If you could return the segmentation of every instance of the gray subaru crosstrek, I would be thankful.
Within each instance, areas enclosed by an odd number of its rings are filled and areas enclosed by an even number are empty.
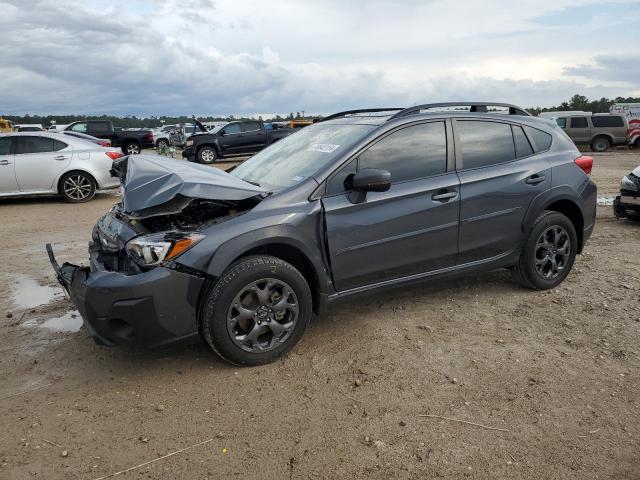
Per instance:
[[[50,245],[46,246],[57,277],[78,308],[92,336],[101,345],[133,343],[153,347],[202,338],[221,356],[234,364],[255,365],[272,361],[291,349],[304,333],[313,312],[319,314],[329,302],[411,283],[508,267],[517,281],[532,289],[551,289],[564,280],[593,230],[596,207],[596,187],[590,178],[592,159],[581,155],[573,143],[554,122],[533,117],[520,108],[507,104],[465,103],[431,104],[402,109],[372,109],[341,112],[305,128],[262,151],[228,173],[206,166],[147,155],[128,156],[114,163],[112,174],[122,180],[123,200],[96,222],[89,245],[90,266],[58,265]]]

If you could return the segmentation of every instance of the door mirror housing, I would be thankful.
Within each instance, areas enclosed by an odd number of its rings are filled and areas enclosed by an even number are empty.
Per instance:
[[[224,130],[220,130],[218,133],[219,136],[225,136],[225,134],[226,134]]]
[[[351,186],[353,190],[361,192],[384,192],[389,190],[391,185],[391,175],[389,171],[380,169],[362,169],[353,175],[351,182]]]

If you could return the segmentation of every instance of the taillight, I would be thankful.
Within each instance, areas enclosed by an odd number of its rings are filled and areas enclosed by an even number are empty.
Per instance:
[[[111,142],[107,140],[101,140],[97,142],[100,145],[104,147],[109,147],[111,146]]]
[[[589,156],[581,156],[577,158],[576,157],[575,162],[579,168],[583,170],[585,174],[590,175],[592,171],[593,163],[593,158]]]
[[[153,143],[154,137],[153,138],[153,134],[150,130],[147,134],[147,140],[151,143]]]
[[[105,152],[106,155],[114,161],[119,158],[124,156],[123,153],[117,152]]]

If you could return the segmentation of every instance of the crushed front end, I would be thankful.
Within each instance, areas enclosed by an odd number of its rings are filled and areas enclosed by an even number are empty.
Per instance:
[[[613,203],[614,215],[618,218],[633,217],[640,218],[640,167],[638,167],[622,178],[621,183],[620,195],[616,196]]]
[[[180,263],[179,256],[204,238],[203,230],[240,214],[256,205],[260,198],[249,184],[245,192],[233,194],[231,185],[235,180],[222,183],[219,173],[212,174],[218,183],[222,184],[224,200],[214,199],[214,182],[205,175],[199,189],[193,172],[189,172],[192,188],[186,188],[175,176],[167,183],[167,170],[179,170],[182,166],[155,159],[151,161],[136,156],[135,162],[141,162],[143,168],[138,168],[138,175],[131,164],[120,164],[116,172],[123,184],[123,199],[95,224],[89,246],[89,267],[65,263],[59,265],[51,246],[47,244],[49,259],[58,279],[81,314],[85,324],[96,342],[101,345],[134,344],[152,348],[198,338],[197,314],[200,297],[208,280],[206,274]],[[148,189],[154,178],[158,180],[151,195]],[[206,198],[196,198],[187,195],[198,191]],[[153,164],[163,166],[154,172]],[[127,208],[127,204],[137,206],[136,210]]]

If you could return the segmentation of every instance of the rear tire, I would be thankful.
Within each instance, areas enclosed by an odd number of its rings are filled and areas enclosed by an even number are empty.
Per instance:
[[[197,160],[201,163],[206,164],[212,164],[218,159],[218,155],[216,149],[210,146],[204,146],[198,150],[197,156]]]
[[[169,144],[168,140],[164,139],[159,139],[161,140],[158,140],[156,145],[158,149],[170,147],[169,146]]]
[[[127,142],[122,146],[122,150],[125,155],[130,155],[139,154],[141,153],[141,149],[140,145],[136,142]]]
[[[552,211],[544,211],[538,218],[530,230],[522,249],[518,263],[511,269],[515,281],[528,288],[542,290],[554,288],[562,282],[568,275],[574,263],[578,248],[577,237],[574,225],[569,218],[560,213]]]
[[[600,136],[602,137],[598,137],[592,142],[591,147],[592,151],[599,152],[605,152],[609,149],[611,145],[611,141],[606,137]]]
[[[312,296],[305,278],[295,267],[276,257],[260,255],[243,258],[231,265],[205,297],[201,306],[200,327],[205,340],[217,354],[230,363],[246,366],[260,365],[272,362],[292,349],[302,336],[310,321],[312,310]]]
[[[92,176],[84,172],[69,172],[62,177],[59,182],[59,193],[66,202],[73,203],[82,203],[87,202],[95,196],[96,187],[96,183]]]

